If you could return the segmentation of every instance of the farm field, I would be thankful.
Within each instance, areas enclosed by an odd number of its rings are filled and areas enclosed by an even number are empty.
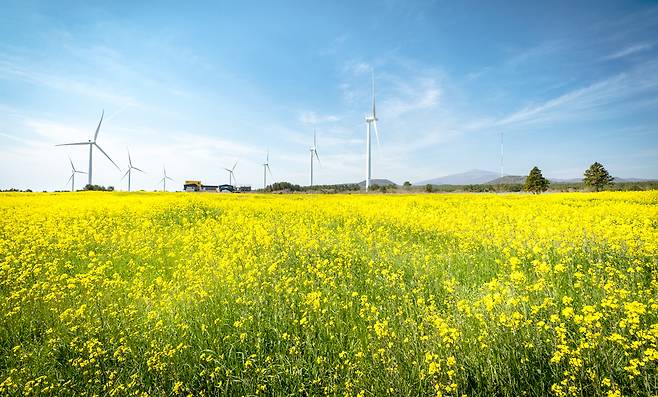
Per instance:
[[[238,195],[129,193],[0,194],[0,395],[275,395],[406,396],[551,395],[658,395],[658,191],[620,193],[527,195]]]

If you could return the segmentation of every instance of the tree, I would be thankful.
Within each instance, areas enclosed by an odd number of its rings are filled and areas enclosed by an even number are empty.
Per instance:
[[[535,194],[539,194],[547,190],[550,183],[548,179],[544,178],[539,168],[535,166],[530,172],[525,181],[524,189],[531,192]]]
[[[427,184],[425,187],[425,191],[429,193],[431,193],[433,190],[433,185],[431,184]]]
[[[603,165],[595,161],[585,172],[583,181],[586,186],[592,187],[598,192],[607,185],[612,184],[614,179],[603,166]]]
[[[408,190],[412,185],[409,181],[405,181],[403,184],[403,187]]]

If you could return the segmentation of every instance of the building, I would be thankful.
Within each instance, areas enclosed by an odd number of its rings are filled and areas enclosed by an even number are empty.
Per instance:
[[[201,187],[202,187],[201,181],[191,180],[186,180],[184,184],[184,186],[183,190],[186,192],[190,192],[201,191]]]
[[[232,185],[227,184],[217,185],[204,185],[201,181],[195,180],[186,180],[184,184],[183,190],[186,192],[227,192],[231,193],[236,192],[244,192],[251,191],[251,186],[242,186],[238,188]]]
[[[184,184],[184,192],[215,192],[219,191],[219,185],[205,185],[200,182],[202,181],[194,180],[186,180]]]

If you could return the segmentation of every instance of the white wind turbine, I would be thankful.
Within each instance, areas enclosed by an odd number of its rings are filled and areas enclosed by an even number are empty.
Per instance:
[[[229,185],[232,185],[232,182],[236,182],[234,174],[234,171],[237,165],[238,161],[236,160],[233,167],[231,169],[225,168],[224,168],[229,174]]]
[[[127,171],[122,178],[122,179],[128,176],[128,192],[132,191],[131,190],[131,172],[133,169],[139,171],[143,173],[145,173],[144,171],[132,165],[132,163],[130,153],[128,149],[127,150],[128,152],[129,166]]]
[[[314,166],[313,168],[314,160],[315,156],[320,164],[320,160],[317,151],[317,147],[316,132],[314,128],[314,133],[313,146],[310,147],[310,186],[313,186],[313,176]]]
[[[267,178],[266,180],[267,172],[271,173],[270,174],[271,177],[272,175],[271,170],[269,164],[269,150],[267,151],[266,160],[264,164],[263,162],[264,172],[264,180],[263,189],[265,189],[267,185]]]
[[[163,178],[158,182],[162,182],[163,184],[163,192],[166,191],[166,180],[169,180],[173,182],[174,180],[168,176],[167,176],[165,167],[163,165]]]
[[[80,171],[75,169],[74,165],[72,162],[71,158],[69,156],[69,160],[71,165],[71,174],[69,180],[71,183],[71,191],[74,192],[75,190],[75,174],[78,173],[82,174],[86,174],[86,172]]]
[[[89,145],[89,157],[88,180],[88,184],[92,186],[92,155],[94,146],[104,154],[115,166],[119,171],[120,169],[118,166],[109,156],[97,143],[97,139],[99,132],[103,119],[104,113],[103,109],[102,115],[95,133],[93,141],[91,139],[86,142],[80,142],[55,145],[58,146],[87,145]]]
[[[371,130],[374,128],[375,133],[378,145],[379,145],[379,136],[377,128],[377,123],[375,100],[375,90],[374,73],[372,73],[372,114],[365,117],[366,125],[367,123],[366,138],[366,172],[365,187],[366,193],[369,189],[371,177]]]

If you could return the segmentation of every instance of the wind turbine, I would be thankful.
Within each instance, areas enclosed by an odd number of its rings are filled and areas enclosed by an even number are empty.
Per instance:
[[[320,164],[320,160],[317,151],[317,147],[316,132],[314,128],[314,135],[313,146],[310,147],[310,186],[313,186],[313,170],[314,156],[315,156]]]
[[[265,163],[263,163],[264,171],[264,182],[263,189],[265,189],[267,185],[266,180],[266,176],[268,171],[269,172],[271,177],[272,175],[271,170],[269,164],[269,151],[268,149]]]
[[[104,154],[115,166],[119,171],[120,169],[118,166],[109,156],[97,143],[97,139],[99,132],[103,119],[104,113],[104,109],[103,111],[97,129],[96,129],[93,141],[91,139],[86,142],[69,143],[65,144],[59,144],[55,146],[89,145],[89,157],[88,180],[88,184],[92,186],[92,155],[94,146]]]
[[[379,140],[379,136],[377,128],[377,123],[375,100],[375,92],[374,71],[372,74],[372,114],[365,117],[366,125],[367,123],[366,136],[366,172],[365,187],[366,193],[369,189],[371,177],[371,131],[373,128],[377,139],[378,147],[380,143]]]
[[[144,173],[144,171],[132,165],[130,153],[128,149],[127,148],[129,161],[129,166],[127,171],[122,178],[122,179],[128,176],[128,192],[132,191],[131,190],[131,172],[133,169],[141,172]]]
[[[224,168],[229,174],[229,185],[232,185],[232,182],[235,182],[234,171],[237,165],[238,161],[236,161],[234,165],[231,169],[225,168]]]
[[[71,158],[69,156],[69,160],[71,165],[71,175],[69,179],[70,182],[71,180],[71,191],[74,192],[75,190],[75,174],[77,173],[86,174],[86,172],[80,171],[75,169],[74,165],[72,162]]]
[[[166,191],[166,181],[167,179],[173,182],[174,180],[168,176],[167,176],[165,167],[163,165],[163,178],[159,181],[163,183],[163,192]]]
[[[500,156],[500,177],[503,178],[504,176],[504,161],[503,163],[504,157],[504,132],[501,132],[501,137]]]

